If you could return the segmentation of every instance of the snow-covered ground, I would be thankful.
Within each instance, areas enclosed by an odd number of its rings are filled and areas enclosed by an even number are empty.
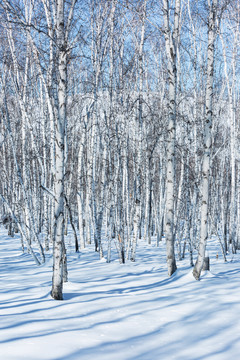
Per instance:
[[[136,262],[120,265],[116,259],[110,264],[98,260],[98,255],[89,248],[76,255],[70,248],[68,258],[69,282],[64,285],[64,301],[55,301],[50,297],[52,264],[50,255],[44,265],[36,267],[30,255],[21,253],[19,237],[12,238],[7,236],[6,230],[0,230],[0,360],[7,360],[113,360],[168,360],[172,359],[185,360],[240,360],[240,256],[228,257],[228,262],[224,264],[217,242],[211,241],[208,247],[211,261],[211,271],[204,273],[200,281],[195,281],[192,276],[188,258],[178,263],[178,272],[171,278],[167,277],[165,254],[165,247],[163,243],[157,248],[141,242],[138,247]],[[215,259],[218,251],[219,258]]]

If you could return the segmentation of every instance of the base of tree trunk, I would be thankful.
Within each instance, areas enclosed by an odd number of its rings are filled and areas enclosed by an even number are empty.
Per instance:
[[[56,293],[52,291],[51,294],[52,298],[55,300],[63,300],[63,295],[59,293]]]
[[[193,275],[196,280],[199,280],[200,276],[200,274],[194,267],[193,274]]]
[[[209,271],[210,269],[210,261],[209,256],[208,256],[204,258],[202,270],[200,271],[195,268],[194,267],[193,274],[194,278],[197,280],[199,280],[200,279],[201,271]],[[196,268],[196,265],[195,266]]]
[[[171,276],[175,273],[177,269],[176,262],[175,261],[170,265],[172,266],[168,268],[168,275]]]
[[[203,266],[202,270],[209,271],[210,269],[210,261],[209,257],[205,257],[204,260]]]

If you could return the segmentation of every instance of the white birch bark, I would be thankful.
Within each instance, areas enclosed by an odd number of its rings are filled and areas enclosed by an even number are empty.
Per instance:
[[[194,99],[192,122],[191,122],[193,132],[189,146],[192,148],[193,146],[194,156],[194,175],[195,179],[194,184],[194,189],[192,197],[191,197],[188,210],[189,214],[189,222],[190,228],[188,225],[189,237],[188,243],[189,245],[190,265],[193,266],[193,245],[196,240],[197,226],[197,220],[198,222],[197,213],[198,215],[197,206],[198,206],[197,201],[198,195],[199,189],[198,191],[199,175],[200,171],[199,170],[199,164],[197,152],[197,100],[198,102],[197,95],[197,65],[198,67],[197,59],[197,55],[198,51],[196,37],[196,27],[192,18],[190,6],[190,0],[188,0],[188,13],[190,20],[192,31],[192,43],[191,47],[193,47],[194,54],[193,55],[193,101]]]
[[[145,169],[145,175],[146,173],[145,182],[145,206],[144,225],[144,239],[148,241],[148,244],[151,244],[151,233],[150,224],[151,220],[150,216],[151,208],[151,188],[150,190],[151,183],[150,164],[151,161],[150,156],[146,150]]]
[[[141,194],[142,188],[141,173],[142,171],[141,166],[142,164],[143,146],[143,87],[144,74],[143,61],[144,39],[145,35],[146,23],[146,12],[147,0],[144,0],[142,11],[141,26],[140,42],[138,46],[138,55],[139,77],[139,87],[138,112],[138,116],[136,124],[136,138],[135,140],[138,145],[136,153],[137,153],[137,161],[135,187],[136,185],[135,204],[135,210],[133,222],[134,224],[133,239],[132,243],[131,260],[135,261],[137,241],[140,236],[141,230]]]
[[[65,143],[65,133],[66,111],[66,84],[67,80],[66,49],[64,30],[64,0],[57,0],[56,6],[57,8],[57,25],[56,29],[57,35],[57,47],[59,79],[58,88],[58,116],[56,120],[55,129],[56,162],[56,167],[54,176],[55,194],[55,214],[54,233],[53,256],[53,274],[51,295],[56,300],[62,300],[63,296],[62,292],[63,286],[63,279],[64,235],[64,177],[65,151],[64,147]]]
[[[179,224],[180,210],[181,205],[182,201],[182,197],[183,183],[185,172],[184,165],[184,161],[182,156],[181,160],[181,164],[180,175],[178,190],[177,196],[175,204],[175,209],[174,228],[174,236],[176,243],[178,256],[178,260],[181,260],[181,241],[179,227],[181,227],[181,224]]]
[[[85,244],[84,223],[84,209],[83,188],[83,174],[84,158],[83,160],[84,149],[86,138],[86,131],[83,129],[82,131],[83,133],[81,138],[78,156],[78,195],[78,201],[77,199],[78,205],[78,219],[79,225],[80,245],[80,249],[84,249],[85,248]]]
[[[203,266],[205,256],[205,252],[208,235],[208,224],[209,202],[209,186],[210,180],[209,176],[210,170],[210,161],[212,142],[212,136],[211,132],[212,126],[212,117],[213,89],[214,67],[215,44],[216,34],[216,16],[218,0],[209,0],[208,3],[209,10],[208,27],[208,39],[207,62],[207,73],[206,96],[205,125],[204,123],[204,151],[202,169],[202,184],[201,189],[202,193],[201,204],[201,218],[200,241],[197,260],[193,270],[193,275],[197,281],[199,280]]]
[[[67,281],[66,258],[66,253],[64,241],[64,202],[65,198],[64,189],[64,181],[66,154],[66,130],[67,122],[66,115],[67,93],[67,71],[68,41],[69,28],[73,14],[73,10],[75,5],[75,0],[72,1],[67,21],[65,22],[66,15],[65,12],[65,0],[57,0],[56,5],[56,25],[57,47],[58,71],[58,116],[56,117],[55,130],[56,164],[54,177],[55,193],[55,214],[54,233],[53,256],[53,273],[51,294],[54,299],[59,300],[63,300],[62,288],[63,290],[63,280]]]
[[[164,30],[166,49],[168,61],[168,112],[169,116],[168,121],[167,157],[166,200],[165,229],[166,235],[166,241],[167,263],[169,277],[177,270],[174,248],[174,199],[175,163],[175,148],[176,126],[176,101],[177,79],[176,54],[176,44],[178,40],[179,34],[180,0],[175,0],[174,27],[174,31],[172,32],[170,27],[169,10],[169,1],[165,0],[163,1],[164,19]]]

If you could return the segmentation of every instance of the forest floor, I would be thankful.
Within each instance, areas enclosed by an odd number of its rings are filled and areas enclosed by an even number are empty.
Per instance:
[[[157,249],[154,242],[150,247],[141,240],[138,245],[136,263],[129,262],[121,266],[114,254],[112,263],[108,263],[98,260],[98,254],[94,252],[91,246],[78,254],[74,253],[72,235],[67,239],[69,280],[64,286],[64,301],[55,301],[50,297],[52,261],[49,253],[45,264],[37,267],[29,254],[21,252],[19,236],[9,238],[5,229],[0,229],[0,359],[5,360],[177,360],[240,360],[240,255],[228,255],[228,262],[224,263],[217,241],[211,240],[208,245],[211,266],[211,270],[204,273],[200,281],[194,280],[188,258],[177,263],[178,269],[175,275],[168,279],[165,255],[164,240]]]

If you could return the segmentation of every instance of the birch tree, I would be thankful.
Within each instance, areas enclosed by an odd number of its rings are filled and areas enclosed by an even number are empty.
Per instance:
[[[56,170],[54,175],[55,195],[55,214],[54,233],[53,266],[53,275],[51,295],[54,299],[59,300],[63,299],[62,289],[63,285],[63,280],[64,264],[66,261],[64,238],[64,183],[66,154],[66,132],[67,120],[66,115],[67,93],[67,65],[70,48],[69,37],[70,30],[76,0],[72,0],[71,6],[67,18],[66,15],[66,4],[65,0],[57,0],[56,5],[56,29],[58,69],[58,112],[55,125],[55,140],[56,162]]]
[[[168,126],[167,153],[166,194],[166,210],[165,221],[166,243],[168,274],[170,276],[177,270],[174,248],[174,198],[175,194],[174,192],[175,170],[175,148],[176,126],[176,107],[177,77],[176,54],[177,44],[179,36],[180,0],[175,0],[174,17],[174,26],[173,31],[170,26],[170,18],[169,1],[167,0],[163,0],[164,22],[164,30],[166,49],[168,64],[168,108],[167,106],[168,114]]]
[[[207,61],[206,105],[204,128],[204,151],[202,169],[201,201],[201,221],[200,240],[197,260],[193,270],[193,275],[197,281],[199,280],[203,266],[205,256],[205,252],[208,235],[208,226],[209,204],[209,194],[210,172],[210,159],[212,147],[212,131],[211,133],[213,114],[213,90],[214,68],[215,44],[217,31],[216,30],[216,21],[218,0],[208,0],[208,38]]]

